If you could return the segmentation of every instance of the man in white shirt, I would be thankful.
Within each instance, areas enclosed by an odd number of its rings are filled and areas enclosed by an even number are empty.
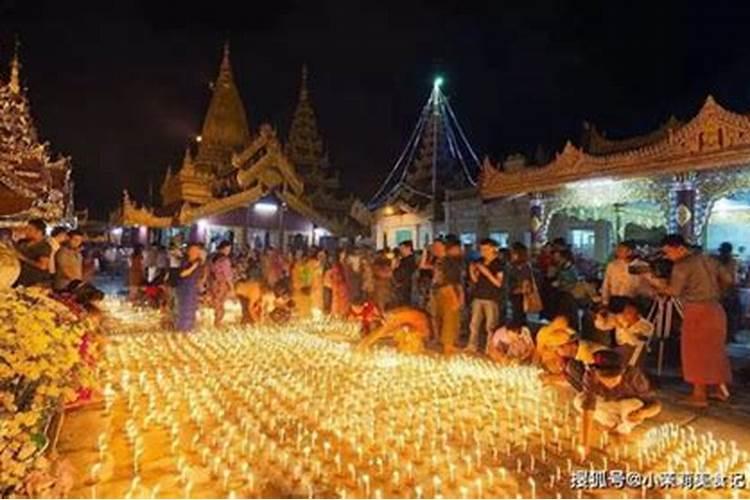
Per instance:
[[[609,263],[606,269],[604,279],[601,290],[602,304],[616,310],[620,308],[624,298],[629,298],[631,299],[636,297],[642,285],[640,276],[636,274],[632,274],[629,269],[634,257],[634,245],[629,241],[623,241],[618,244],[615,250],[615,260]]]

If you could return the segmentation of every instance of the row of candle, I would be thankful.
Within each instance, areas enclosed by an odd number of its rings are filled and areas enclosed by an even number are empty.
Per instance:
[[[579,495],[570,488],[569,476],[575,469],[617,468],[644,471],[698,464],[727,472],[747,469],[747,454],[712,438],[708,447],[695,445],[706,439],[681,429],[654,430],[637,446],[610,446],[604,434],[590,458],[581,455],[576,414],[568,399],[552,388],[543,386],[534,367],[500,366],[472,357],[403,356],[388,349],[356,353],[347,342],[335,342],[325,337],[331,328],[347,329],[351,326],[311,321],[280,327],[209,329],[187,337],[159,331],[134,335],[132,324],[141,320],[139,312],[130,317],[125,306],[117,311],[121,323],[129,326],[125,335],[114,335],[107,352],[106,412],[121,414],[122,426],[98,437],[100,453],[114,434],[122,433],[129,444],[132,479],[127,495],[143,494],[141,461],[155,431],[161,432],[169,444],[167,450],[184,496],[192,496],[197,485],[214,496],[265,496],[272,495],[366,497],[466,497]],[[200,486],[195,479],[206,477]]]

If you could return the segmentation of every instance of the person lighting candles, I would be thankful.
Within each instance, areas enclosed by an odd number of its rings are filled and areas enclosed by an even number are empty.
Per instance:
[[[529,361],[533,358],[535,351],[535,346],[529,330],[521,321],[516,319],[509,322],[494,333],[488,342],[488,354],[491,359],[498,362],[514,361],[521,362],[525,362]]]
[[[650,398],[650,384],[641,371],[627,365],[620,354],[613,350],[602,350],[595,353],[593,363],[588,366],[583,376],[581,391],[574,400],[574,405],[582,414],[581,442],[586,454],[591,442],[593,422],[597,422],[608,431],[613,431],[619,434],[629,434],[635,426],[647,419],[656,416],[661,410],[660,401]]]

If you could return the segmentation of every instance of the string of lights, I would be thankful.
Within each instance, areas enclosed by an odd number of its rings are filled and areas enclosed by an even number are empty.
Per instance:
[[[400,192],[405,191],[416,194],[429,200],[433,200],[433,193],[417,187],[411,178],[417,173],[420,162],[437,165],[430,177],[439,175],[438,171],[442,171],[456,163],[461,165],[464,179],[472,186],[476,186],[476,176],[479,169],[479,161],[459,123],[446,97],[441,90],[443,79],[439,77],[435,79],[432,91],[421,111],[420,117],[404,149],[383,183],[368,204],[370,209],[375,209],[389,202]],[[434,133],[437,143],[430,137]]]

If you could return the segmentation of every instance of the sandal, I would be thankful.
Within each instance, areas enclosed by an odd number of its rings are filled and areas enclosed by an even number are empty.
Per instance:
[[[709,394],[709,398],[717,401],[724,402],[728,401],[730,398],[730,394],[728,389],[724,383],[718,386],[716,391]]]

